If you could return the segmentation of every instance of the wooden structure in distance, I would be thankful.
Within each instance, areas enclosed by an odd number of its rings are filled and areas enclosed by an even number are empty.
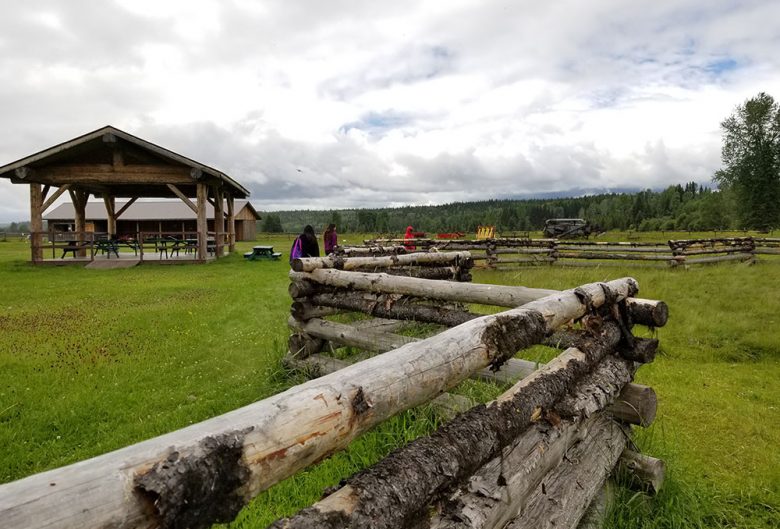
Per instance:
[[[66,191],[70,194],[75,210],[75,233],[82,238],[85,231],[85,208],[90,195],[103,200],[108,216],[108,238],[116,236],[116,221],[130,204],[141,198],[179,198],[196,213],[198,238],[197,261],[207,261],[208,222],[206,204],[211,203],[214,209],[214,235],[217,258],[222,254],[226,235],[229,252],[235,249],[234,199],[248,197],[249,191],[224,173],[111,126],[105,127],[26,157],[0,168],[0,177],[9,178],[12,183],[29,184],[30,190],[32,263],[43,262],[43,213]],[[116,210],[117,197],[131,199],[124,207]]]

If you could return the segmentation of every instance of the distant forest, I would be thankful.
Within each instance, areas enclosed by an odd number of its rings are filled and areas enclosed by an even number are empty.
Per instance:
[[[460,202],[435,206],[407,206],[395,208],[328,210],[299,210],[262,213],[258,228],[266,232],[301,232],[305,224],[310,224],[320,233],[331,221],[337,225],[339,232],[402,233],[409,224],[416,230],[434,233],[460,231],[472,234],[478,225],[495,225],[499,232],[542,230],[546,218],[583,218],[603,230],[635,230],[639,231],[735,229],[739,227],[731,193],[713,190],[690,181],[687,185],[673,185],[662,191],[647,190],[632,194],[605,194],[565,198],[514,200],[492,200],[476,202]]]

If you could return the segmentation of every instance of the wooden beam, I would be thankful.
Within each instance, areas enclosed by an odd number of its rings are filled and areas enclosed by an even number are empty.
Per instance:
[[[117,220],[139,197],[133,197],[116,212],[116,216]]]
[[[166,184],[168,188],[188,206],[197,215],[198,211],[198,207],[183,193],[173,184]]]
[[[49,185],[45,185],[42,190],[42,198],[45,200],[49,192],[50,188],[50,186]]]
[[[43,184],[59,185],[67,183],[76,184],[115,184],[119,183],[134,184],[160,184],[164,183],[183,184],[191,184],[192,180],[189,176],[188,168],[159,165],[135,165],[115,166],[111,164],[87,164],[85,165],[65,165],[48,167],[35,172],[34,180]],[[29,180],[32,176],[28,175],[24,177]]]
[[[42,206],[42,212],[45,212],[64,192],[69,190],[71,186],[68,184],[64,184],[57,189],[52,196],[45,201]]]

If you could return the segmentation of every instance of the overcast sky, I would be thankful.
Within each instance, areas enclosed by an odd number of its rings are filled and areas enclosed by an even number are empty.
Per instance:
[[[329,208],[439,203],[540,193],[654,187],[689,181],[708,182],[720,163],[720,123],[739,103],[763,90],[780,99],[780,1],[652,0],[527,1],[523,0],[360,1],[324,0],[0,0],[0,166],[108,124],[224,171],[251,190],[251,200],[258,209]],[[29,219],[28,187],[0,179],[0,221]]]

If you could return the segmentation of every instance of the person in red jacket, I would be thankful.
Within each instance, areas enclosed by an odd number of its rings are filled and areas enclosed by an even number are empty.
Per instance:
[[[410,251],[414,251],[416,248],[416,246],[407,241],[413,240],[415,238],[413,228],[412,226],[408,226],[405,233],[404,237],[405,243],[405,248]]]

